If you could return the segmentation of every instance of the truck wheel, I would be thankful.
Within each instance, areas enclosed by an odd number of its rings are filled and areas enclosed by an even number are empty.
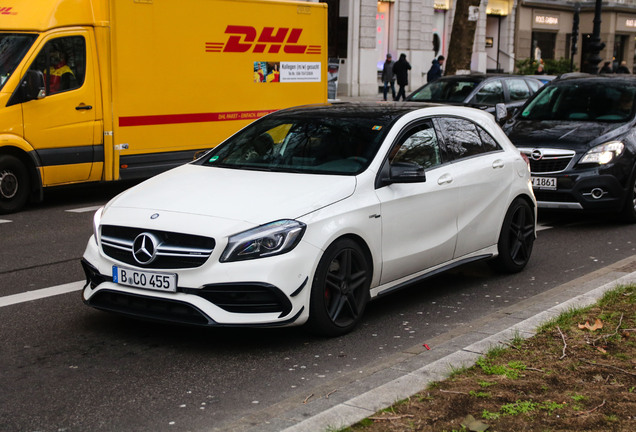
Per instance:
[[[312,285],[308,326],[310,331],[325,336],[337,336],[347,333],[353,329],[359,322],[369,299],[369,289],[371,281],[371,267],[366,256],[360,246],[355,242],[349,239],[344,239],[335,242],[325,251],[319,263]]]
[[[622,211],[622,218],[625,222],[632,223],[636,223],[636,170],[630,180],[628,186],[624,207]]]
[[[494,260],[490,261],[491,266],[496,270],[503,273],[516,273],[521,271],[529,261],[533,247],[534,239],[534,230],[535,226],[534,213],[530,205],[524,199],[518,198],[513,201],[508,210],[503,222],[498,243],[498,255]]]
[[[5,214],[15,212],[19,210],[26,204],[29,194],[29,178],[27,169],[19,159],[11,155],[0,155],[0,214]]]

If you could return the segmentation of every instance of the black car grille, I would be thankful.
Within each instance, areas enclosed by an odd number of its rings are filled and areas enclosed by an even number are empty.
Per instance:
[[[521,151],[529,157],[531,173],[536,174],[557,173],[566,170],[575,155],[575,151],[555,149],[538,149],[522,148]]]
[[[139,267],[162,269],[195,268],[204,264],[210,256],[215,246],[215,239],[201,236],[171,232],[109,225],[102,225],[101,230],[101,246],[104,253],[115,260]],[[155,240],[151,253],[140,260],[135,257],[134,248],[135,240],[142,234],[147,234]]]
[[[285,316],[291,311],[292,305],[289,299],[280,290],[273,286],[265,284],[254,283],[232,284],[218,284],[205,286],[201,289],[182,289],[183,292],[199,296],[221,308],[229,312],[238,313],[280,313],[280,316]]]

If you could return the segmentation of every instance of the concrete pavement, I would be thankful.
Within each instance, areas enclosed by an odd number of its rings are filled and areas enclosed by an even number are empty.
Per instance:
[[[443,380],[454,370],[473,365],[477,359],[493,347],[507,344],[518,336],[525,338],[531,337],[539,326],[565,311],[594,304],[607,291],[619,285],[636,283],[636,255],[527,299],[516,304],[425,342],[428,347],[417,345],[402,351],[382,363],[370,365],[359,377],[343,376],[340,382],[331,382],[315,388],[313,395],[309,395],[305,401],[291,398],[257,412],[222,430],[253,432],[306,432],[333,431],[353,424],[400,400],[422,391],[432,382]]]

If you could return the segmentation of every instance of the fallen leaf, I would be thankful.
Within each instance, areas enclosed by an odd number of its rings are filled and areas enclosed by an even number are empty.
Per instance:
[[[467,415],[464,419],[460,425],[468,430],[472,432],[483,432],[487,430],[490,426],[490,425],[475,419],[472,415]]]
[[[582,329],[587,329],[591,331],[595,331],[603,328],[603,324],[601,320],[597,318],[594,324],[590,325],[589,321],[586,321],[585,324],[578,324],[578,328],[584,330]]]
[[[602,353],[606,354],[607,352],[604,348],[600,347],[596,347],[598,351],[600,351]]]

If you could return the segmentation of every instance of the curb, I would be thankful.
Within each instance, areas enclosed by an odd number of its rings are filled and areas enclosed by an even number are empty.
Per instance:
[[[425,389],[430,383],[445,379],[454,370],[474,365],[477,359],[494,347],[506,345],[516,337],[528,338],[534,335],[539,326],[569,310],[588,306],[597,302],[605,293],[617,286],[636,283],[636,255],[537,295],[471,323],[463,328],[439,336],[427,342],[436,349],[430,351],[421,346],[414,346],[400,354],[389,364],[371,365],[375,370],[366,377],[338,388],[338,393],[314,400],[307,404],[289,401],[280,403],[274,410],[245,418],[231,427],[233,431],[260,432],[293,432],[339,430],[370,416],[400,400],[407,398]]]

